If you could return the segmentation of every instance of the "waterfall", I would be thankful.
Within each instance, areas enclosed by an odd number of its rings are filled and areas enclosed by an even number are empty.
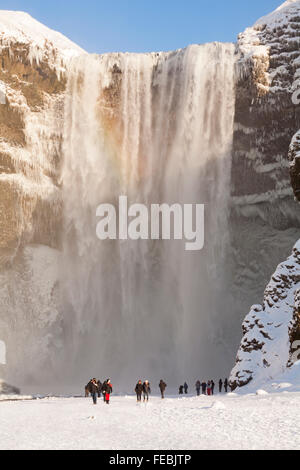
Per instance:
[[[226,357],[224,329],[229,320],[222,309],[222,294],[226,275],[224,268],[228,239],[228,219],[230,192],[231,156],[234,114],[234,45],[214,43],[203,45],[195,45],[172,53],[86,55],[73,60],[70,66],[65,107],[64,162],[62,174],[64,210],[63,251],[60,270],[61,276],[65,354],[61,364],[74,364],[73,368],[68,367],[70,378],[86,380],[91,376],[110,377],[122,388],[146,377],[154,381],[164,378],[174,387],[186,379],[208,378],[229,369],[232,360]],[[129,203],[158,204],[205,204],[205,246],[201,252],[186,252],[182,240],[112,240],[100,241],[96,236],[96,208],[102,203],[118,204],[119,195],[127,195]]]

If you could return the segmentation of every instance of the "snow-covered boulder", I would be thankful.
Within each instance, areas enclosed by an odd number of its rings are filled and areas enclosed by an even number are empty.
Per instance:
[[[296,337],[300,333],[299,310],[300,276],[300,239],[295,246],[292,254],[286,261],[279,265],[266,289],[263,305],[254,305],[245,319],[243,325],[243,336],[236,360],[236,364],[231,373],[230,382],[233,388],[240,387],[248,384],[252,381],[259,384],[267,380],[272,380],[284,372],[291,363],[293,345]]]

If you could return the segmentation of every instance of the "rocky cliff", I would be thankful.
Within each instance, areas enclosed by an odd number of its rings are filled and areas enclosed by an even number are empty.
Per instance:
[[[279,265],[265,291],[263,304],[253,306],[243,322],[243,338],[238,353],[235,366],[232,371],[230,381],[233,388],[244,386],[253,381],[259,385],[261,382],[274,379],[285,371],[288,365],[292,365],[296,361],[291,361],[291,355],[294,351],[295,343],[300,333],[299,310],[300,274],[300,240],[295,246],[292,254],[286,261]]]
[[[81,49],[66,38],[42,25],[25,13],[19,12],[0,11],[0,204],[0,324],[1,338],[6,340],[9,365],[17,370],[25,356],[25,361],[37,363],[40,359],[36,349],[46,349],[51,340],[51,327],[58,315],[57,269],[61,216],[60,173],[62,136],[64,109],[64,95],[66,84],[66,65],[70,57],[83,53]]]
[[[263,306],[254,306],[243,324],[244,337],[238,353],[237,364],[232,373],[231,379],[234,386],[246,383],[257,374],[258,363],[267,370],[272,361],[267,357],[275,341],[263,337],[265,323],[262,318],[267,319],[273,316],[273,310],[268,306],[270,301],[270,285],[264,294],[260,289],[267,284],[278,263],[289,256],[292,247],[299,237],[299,207],[294,197],[299,198],[298,130],[300,126],[300,109],[298,101],[298,95],[300,71],[299,47],[300,37],[300,1],[292,0],[284,3],[275,11],[269,15],[258,20],[256,24],[239,35],[237,46],[239,57],[237,64],[237,93],[232,173],[233,189],[233,203],[231,215],[232,251],[232,272],[236,273],[233,279],[233,296],[241,311],[247,311],[250,305],[264,296]],[[293,316],[294,299],[287,312],[284,309],[282,321],[287,353],[281,357],[281,366],[286,367],[290,342],[288,332]],[[279,293],[286,288],[290,292],[297,288],[297,281],[290,281],[286,286],[281,278],[278,285]],[[279,325],[280,307],[276,304],[273,323]],[[293,264],[291,275],[294,279],[298,266]],[[274,296],[278,303],[280,296],[277,291]],[[278,291],[271,280],[272,290]],[[275,279],[279,275],[276,269]],[[266,374],[272,374],[270,369]]]
[[[259,20],[255,25],[239,35],[237,47],[240,57],[237,66],[237,94],[233,162],[233,194],[236,203],[262,203],[286,198],[292,194],[290,182],[287,152],[292,138],[300,126],[300,108],[293,99],[293,95],[300,85],[300,63],[299,52],[300,30],[300,2],[293,0],[284,3],[280,8],[271,14]]]

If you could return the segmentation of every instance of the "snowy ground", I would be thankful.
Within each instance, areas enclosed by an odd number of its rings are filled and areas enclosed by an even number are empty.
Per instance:
[[[233,394],[210,397],[167,398],[163,401],[157,397],[152,397],[149,404],[136,404],[135,397],[112,397],[110,407],[100,401],[97,406],[92,405],[91,399],[79,398],[54,398],[31,401],[5,402],[0,403],[0,449],[88,449],[111,450],[172,450],[215,449],[300,449],[300,393],[290,393],[286,391],[281,393],[237,396]]]

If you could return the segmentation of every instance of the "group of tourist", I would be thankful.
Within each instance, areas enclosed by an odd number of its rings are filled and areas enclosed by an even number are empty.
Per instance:
[[[207,382],[198,380],[195,385],[196,389],[197,396],[201,396],[201,390],[203,395],[207,395],[209,396],[214,395],[215,387],[215,383],[212,379]],[[224,386],[224,392],[228,394],[229,383],[227,377],[224,381],[224,383],[222,379],[219,380],[219,393],[223,393],[222,392]],[[179,394],[182,395],[183,393],[188,394],[188,386],[186,382],[184,385],[179,387]]]
[[[85,397],[91,395],[95,406],[97,403],[97,398],[103,397],[104,402],[109,405],[110,401],[110,396],[113,390],[110,379],[105,380],[103,383],[101,381],[94,378],[85,386]],[[140,380],[136,383],[135,391],[137,398],[137,402],[141,402],[143,397],[143,402],[148,402],[151,391],[150,381],[146,380],[144,381]],[[212,379],[207,382],[198,380],[195,385],[197,396],[204,395],[210,396],[215,394],[215,383]],[[219,383],[219,393],[222,393],[224,386],[224,392],[228,393],[229,384],[227,377],[224,381],[220,378]],[[164,399],[167,386],[167,384],[161,379],[158,385],[161,394],[161,398]],[[185,381],[184,385],[179,386],[179,395],[188,394],[188,385]]]
[[[99,398],[102,396],[105,403],[108,404],[110,403],[110,396],[113,390],[112,385],[110,379],[105,380],[103,383],[95,378],[94,378],[90,380],[90,382],[86,385],[85,390],[85,395],[87,398],[90,394],[91,395],[95,406],[97,403],[97,398]]]

